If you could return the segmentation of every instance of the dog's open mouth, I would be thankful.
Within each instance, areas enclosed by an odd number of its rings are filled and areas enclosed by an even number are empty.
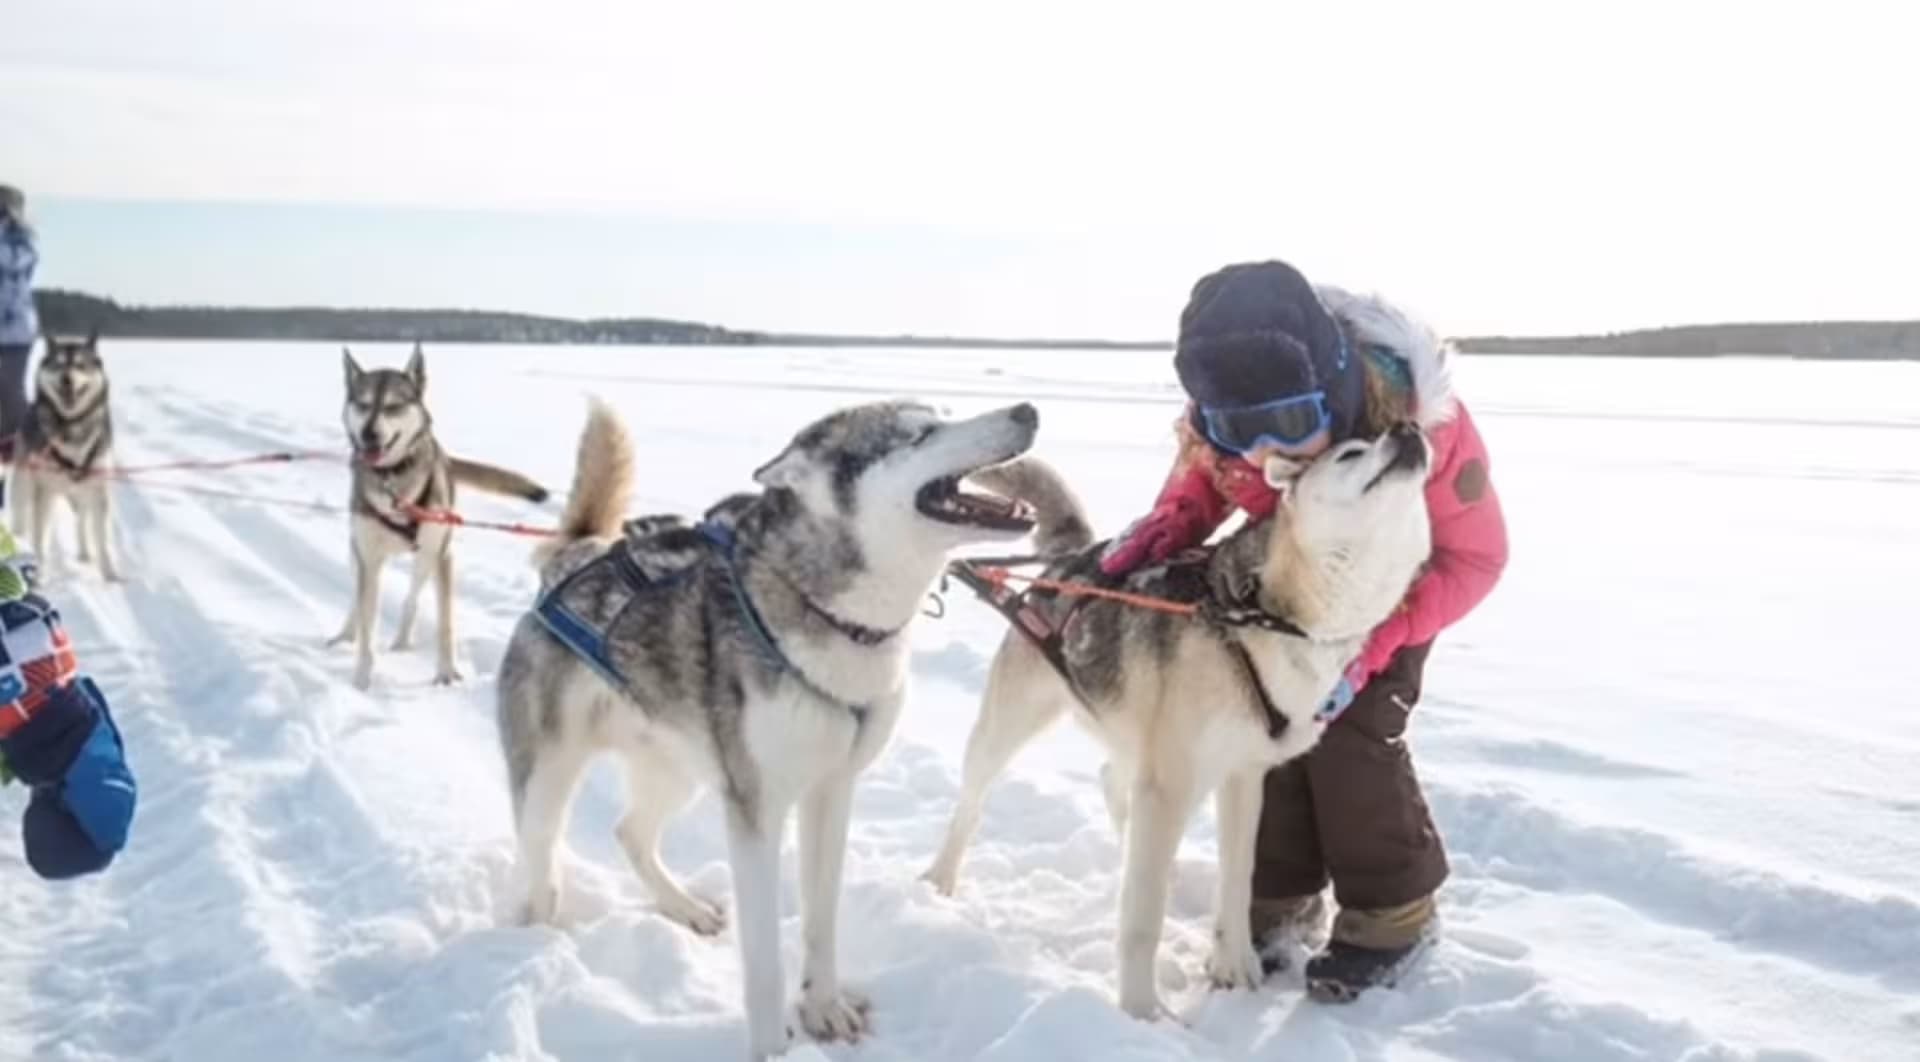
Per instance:
[[[948,523],[994,530],[1025,533],[1033,528],[1036,519],[1032,507],[1021,501],[962,487],[959,476],[948,476],[928,482],[916,494],[916,506],[919,512],[933,519]]]
[[[392,445],[380,445],[362,437],[353,447],[356,460],[367,467],[380,468],[395,449]]]

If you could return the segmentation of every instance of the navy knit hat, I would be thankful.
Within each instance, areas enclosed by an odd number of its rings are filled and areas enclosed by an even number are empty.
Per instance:
[[[1185,391],[1199,405],[1220,408],[1247,407],[1315,390],[1325,390],[1336,438],[1347,437],[1363,418],[1365,397],[1364,376],[1336,321],[1299,270],[1281,261],[1232,264],[1198,280],[1181,317],[1174,369]]]

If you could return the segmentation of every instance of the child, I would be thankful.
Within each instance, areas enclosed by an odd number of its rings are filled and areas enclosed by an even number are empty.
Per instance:
[[[57,611],[33,589],[33,558],[19,554],[12,536],[0,528],[0,781],[22,780],[31,790],[23,821],[24,848],[29,865],[44,879],[67,879],[103,870],[125,844],[136,804],[136,785],[125,760],[122,740],[103,696],[91,680],[79,674],[75,652]]]
[[[1346,1002],[1371,985],[1390,983],[1430,936],[1435,910],[1433,896],[1449,869],[1403,738],[1433,638],[1489,594],[1507,562],[1506,531],[1478,430],[1451,390],[1444,345],[1425,327],[1385,301],[1312,284],[1285,262],[1231,265],[1198,281],[1182,316],[1174,367],[1191,402],[1180,424],[1181,454],[1152,511],[1116,539],[1102,563],[1109,575],[1157,562],[1208,537],[1236,506],[1259,518],[1285,502],[1261,474],[1269,456],[1306,462],[1339,441],[1376,435],[1400,420],[1416,420],[1434,450],[1425,494],[1432,523],[1432,557],[1394,616],[1378,627],[1321,712],[1334,719],[1314,751],[1268,775],[1256,853],[1253,919],[1257,936],[1291,930],[1310,936],[1324,916],[1321,895],[1330,877],[1340,909],[1328,945],[1306,964],[1307,990],[1320,1001]]]

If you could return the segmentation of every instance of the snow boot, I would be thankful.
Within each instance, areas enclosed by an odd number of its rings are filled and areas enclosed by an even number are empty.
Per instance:
[[[1434,939],[1437,922],[1434,901],[1429,897],[1402,906],[1374,911],[1342,910],[1336,920],[1331,943],[1305,963],[1306,993],[1321,1003],[1350,1003],[1369,987],[1393,987],[1401,975],[1412,966]]]

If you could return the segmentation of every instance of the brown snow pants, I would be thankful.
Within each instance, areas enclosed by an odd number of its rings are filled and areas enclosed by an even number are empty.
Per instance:
[[[1421,931],[1432,908],[1428,900],[1449,874],[1447,858],[1421,789],[1403,736],[1412,706],[1418,702],[1429,644],[1405,648],[1365,686],[1309,754],[1268,773],[1257,839],[1253,891],[1256,903],[1318,895],[1331,880],[1342,913],[1335,923],[1333,937],[1362,946],[1394,946],[1387,938]]]

